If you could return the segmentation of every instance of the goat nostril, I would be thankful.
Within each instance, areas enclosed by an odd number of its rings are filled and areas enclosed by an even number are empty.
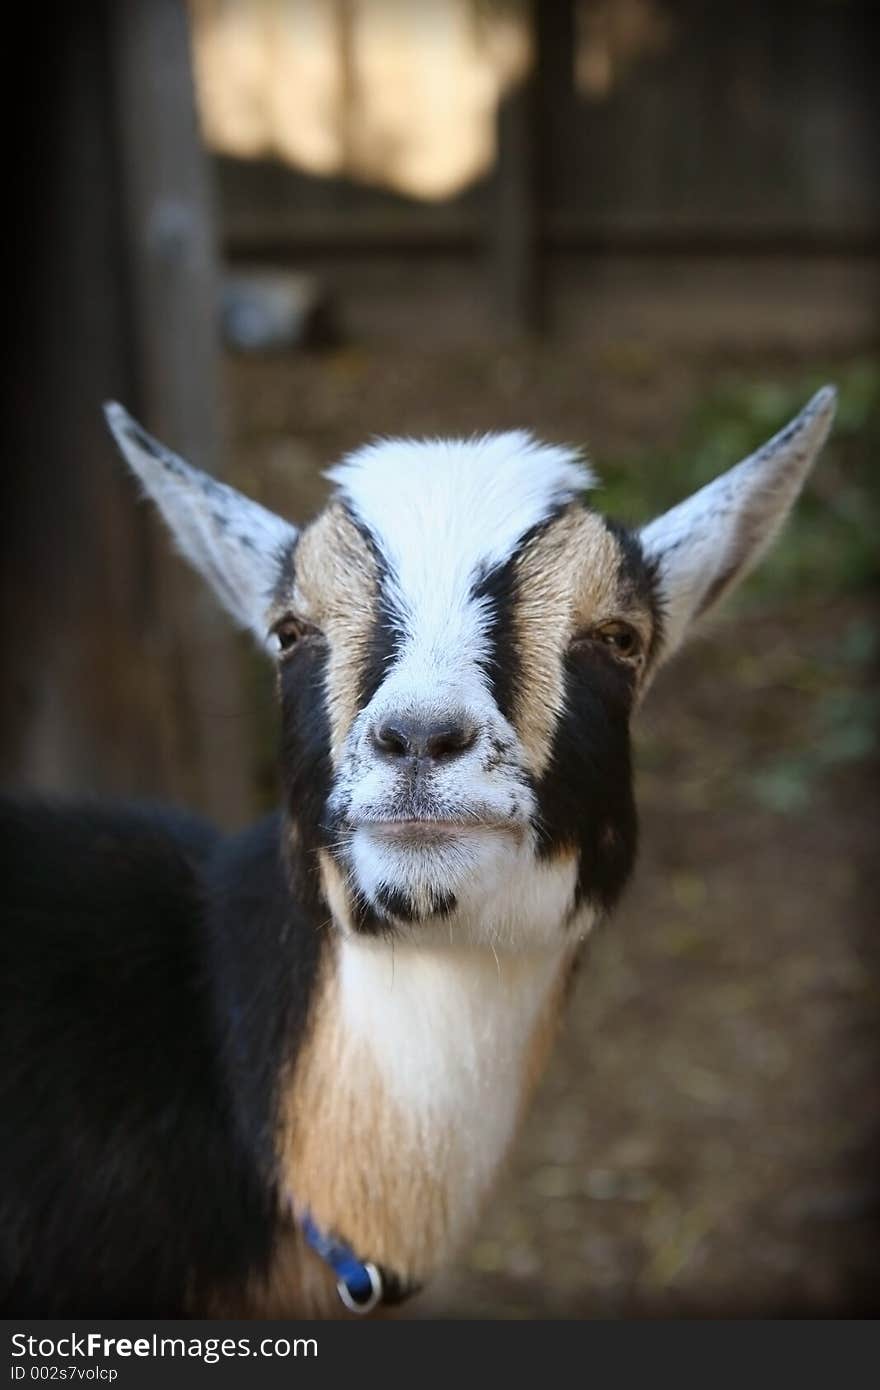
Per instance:
[[[399,727],[390,721],[385,721],[379,727],[372,730],[372,739],[378,750],[390,756],[401,757],[409,756],[411,752],[411,746],[409,733],[405,728]]]
[[[462,723],[456,723],[429,731],[426,741],[428,755],[435,760],[448,760],[463,753],[473,746],[476,740],[476,730],[473,726]]]

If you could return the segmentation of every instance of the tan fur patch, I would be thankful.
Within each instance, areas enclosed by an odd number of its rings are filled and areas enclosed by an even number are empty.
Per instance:
[[[331,754],[335,766],[338,762],[342,746],[358,710],[357,697],[375,619],[378,584],[377,563],[365,539],[339,503],[331,503],[317,520],[302,533],[296,551],[294,592],[277,603],[278,616],[287,609],[315,624],[328,638],[327,696],[331,733]]]
[[[547,1066],[551,1052],[560,1028],[570,988],[571,977],[580,949],[579,942],[566,958],[539,1014],[533,1029],[526,1052],[520,1106],[520,1120],[522,1120],[535,1089]]]
[[[346,931],[352,930],[349,898],[343,871],[327,850],[319,850],[318,859],[323,892],[336,924]]]
[[[522,553],[517,566],[518,593],[514,611],[514,626],[521,668],[521,685],[513,719],[527,754],[529,770],[537,777],[545,770],[550,757],[554,730],[564,703],[564,653],[575,633],[602,622],[623,619],[639,629],[646,643],[650,634],[650,614],[635,604],[627,586],[620,583],[621,548],[600,517],[578,506],[572,506]]]
[[[444,1243],[446,1220],[444,1192],[433,1176],[438,1155],[425,1152],[415,1126],[393,1106],[367,1047],[360,1045],[343,1031],[334,960],[329,959],[309,1032],[282,1093],[279,1148],[282,1183],[295,1198],[298,1212],[309,1212],[320,1228],[338,1233],[361,1256],[392,1269],[399,1278],[417,1282],[433,1269],[436,1252]]]

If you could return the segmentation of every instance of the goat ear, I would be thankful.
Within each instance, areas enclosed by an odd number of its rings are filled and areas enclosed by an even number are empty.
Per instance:
[[[783,524],[829,432],[836,404],[836,391],[828,385],[818,392],[793,421],[756,452],[641,530],[641,542],[646,559],[655,567],[664,622],[662,656],[668,656],[681,644],[691,623],[703,616],[748,573],[764,554]]]
[[[108,425],[126,461],[161,512],[182,554],[207,580],[236,622],[254,632],[262,646],[267,643],[266,620],[284,558],[296,538],[296,529],[281,518],[230,487],[193,468],[146,433],[118,403],[107,403],[104,408]]]

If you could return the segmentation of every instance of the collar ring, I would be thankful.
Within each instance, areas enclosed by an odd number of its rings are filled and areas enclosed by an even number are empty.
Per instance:
[[[349,1311],[357,1315],[364,1315],[372,1311],[383,1298],[383,1284],[380,1270],[371,1262],[365,1262],[362,1266],[369,1278],[370,1284],[370,1291],[366,1298],[356,1298],[344,1279],[339,1279],[336,1286],[339,1299]]]

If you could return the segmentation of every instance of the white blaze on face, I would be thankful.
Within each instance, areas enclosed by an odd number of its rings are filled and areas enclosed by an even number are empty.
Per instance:
[[[359,522],[370,531],[388,566],[389,594],[401,623],[402,646],[396,666],[408,670],[404,680],[397,670],[389,673],[398,697],[436,704],[439,681],[443,700],[487,690],[481,663],[487,658],[488,605],[472,596],[478,578],[507,560],[524,534],[591,485],[591,475],[572,450],[536,444],[526,432],[513,432],[470,441],[413,442],[393,439],[362,449],[328,472]]]

